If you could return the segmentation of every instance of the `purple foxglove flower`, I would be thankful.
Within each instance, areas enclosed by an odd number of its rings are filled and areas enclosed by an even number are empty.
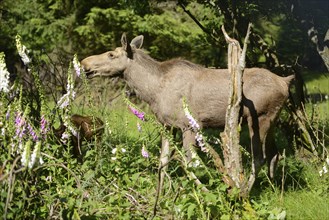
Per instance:
[[[15,123],[16,126],[22,126],[24,124],[24,120],[22,118],[21,113],[16,112]]]
[[[201,128],[200,127],[199,125],[190,112],[186,103],[184,102],[183,101],[183,105],[185,116],[186,116],[188,120],[190,125],[194,131],[197,131]]]
[[[18,113],[17,111],[15,119],[16,133],[16,137],[18,137],[19,139],[23,139],[22,138],[25,133],[25,121],[22,117],[21,113]]]
[[[38,137],[33,128],[30,123],[29,125],[28,123],[27,127],[29,132],[32,137],[33,140],[36,141],[38,140]]]
[[[43,116],[42,114],[40,125],[41,130],[41,134],[45,135],[48,131],[49,130],[47,126],[48,125],[47,121],[44,114]]]
[[[141,152],[142,156],[145,158],[149,158],[149,154],[143,145]]]
[[[130,111],[141,120],[144,121],[145,119],[145,113],[141,112],[140,112],[136,109],[131,106],[129,106]]]

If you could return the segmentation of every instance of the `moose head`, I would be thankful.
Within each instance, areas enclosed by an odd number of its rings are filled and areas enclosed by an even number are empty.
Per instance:
[[[90,78],[100,76],[116,76],[121,74],[127,67],[133,56],[134,51],[141,48],[143,43],[143,36],[141,35],[134,38],[131,43],[127,43],[127,39],[125,34],[122,34],[121,41],[122,47],[119,47],[112,51],[109,51],[99,55],[91,56],[83,60],[81,63],[89,79]]]

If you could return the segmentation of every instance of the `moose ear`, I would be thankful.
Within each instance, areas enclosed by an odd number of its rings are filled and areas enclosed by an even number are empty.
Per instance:
[[[127,45],[127,38],[125,33],[123,33],[121,38],[121,42],[123,49],[125,49],[126,51]]]
[[[143,41],[143,37],[144,39],[143,35],[140,35],[136,37],[131,41],[130,45],[136,48],[136,49],[140,49],[142,47]]]
[[[127,52],[128,59],[129,57],[131,60],[133,56],[132,52],[131,45],[127,43],[127,38],[125,33],[123,33],[121,39],[122,48]]]

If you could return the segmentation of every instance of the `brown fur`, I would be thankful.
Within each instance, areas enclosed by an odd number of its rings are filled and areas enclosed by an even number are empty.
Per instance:
[[[183,110],[182,99],[186,99],[192,113],[202,128],[211,127],[223,127],[225,123],[225,117],[229,97],[230,74],[227,69],[208,69],[184,60],[177,59],[161,62],[156,61],[140,49],[143,41],[143,36],[135,37],[129,45],[124,34],[122,40],[122,46],[115,49],[115,56],[111,51],[98,55],[87,57],[81,63],[89,76],[110,76],[122,74],[128,84],[143,101],[147,102],[159,121],[165,125],[180,128],[183,132],[183,145],[187,150],[190,144],[195,144],[195,135],[192,131]],[[253,174],[256,176],[262,164],[267,160],[268,164],[274,164],[278,157],[278,153],[273,141],[272,130],[276,118],[288,96],[289,84],[294,76],[284,77],[278,76],[265,69],[257,68],[252,68],[244,70],[243,81],[242,115],[246,120],[249,126],[253,156]],[[250,184],[253,185],[254,179],[250,179]]]
[[[78,136],[71,135],[70,139],[72,147],[72,152],[73,156],[77,158],[78,158],[81,162],[82,158],[81,148],[83,140],[84,141],[90,142],[96,137],[100,139],[104,131],[104,124],[102,120],[96,117],[90,116],[84,116],[76,114],[72,115],[70,120],[72,124],[77,130]],[[66,127],[62,122],[60,126],[60,127],[56,129],[54,129],[54,133],[57,138],[60,139],[67,128]]]

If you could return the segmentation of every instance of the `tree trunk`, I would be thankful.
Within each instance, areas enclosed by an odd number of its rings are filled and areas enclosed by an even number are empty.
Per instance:
[[[225,130],[221,133],[223,153],[224,157],[224,162],[226,170],[227,175],[231,178],[235,185],[235,187],[239,188],[242,192],[246,192],[246,187],[244,174],[244,170],[242,164],[242,157],[240,149],[240,119],[239,117],[241,105],[240,105],[242,98],[242,78],[245,65],[246,47],[250,32],[251,23],[249,24],[247,34],[245,40],[243,51],[241,51],[240,45],[238,41],[229,37],[225,31],[224,26],[222,28],[225,38],[228,43],[228,69],[231,74],[230,95],[226,116]]]
[[[317,50],[328,70],[329,72],[329,47],[327,42],[329,42],[329,28],[327,31],[324,39],[323,42],[319,42],[317,30],[313,27],[312,27],[308,30],[308,34],[311,40],[315,45]],[[321,46],[322,45],[324,46]]]

